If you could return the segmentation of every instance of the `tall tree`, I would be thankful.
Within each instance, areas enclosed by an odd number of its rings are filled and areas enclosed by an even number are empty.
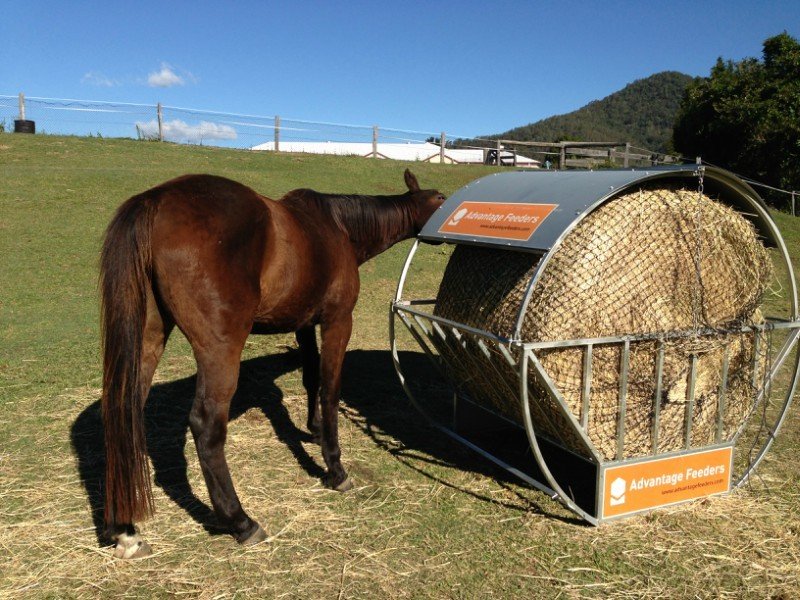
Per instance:
[[[769,184],[787,189],[800,189],[800,43],[785,32],[764,41],[763,59],[749,58],[736,62],[719,58],[707,78],[699,78],[687,87],[673,130],[673,147],[686,156],[701,156],[709,162]]]

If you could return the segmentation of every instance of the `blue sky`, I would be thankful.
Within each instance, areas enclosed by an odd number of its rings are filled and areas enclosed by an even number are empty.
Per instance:
[[[761,54],[762,40],[785,30],[800,38],[800,1],[770,2],[564,2],[438,1],[368,2],[117,2],[41,1],[5,2],[0,21],[0,94],[150,103],[229,112],[406,129],[463,136],[496,133],[555,114],[568,112],[617,90],[634,80],[666,69],[706,76],[718,56],[735,60]]]

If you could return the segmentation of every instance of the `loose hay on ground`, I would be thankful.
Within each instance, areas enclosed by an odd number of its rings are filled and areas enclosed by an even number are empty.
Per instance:
[[[156,554],[152,558],[131,562],[112,559],[108,549],[98,547],[87,488],[93,490],[99,481],[81,482],[70,447],[69,427],[89,411],[93,416],[100,390],[87,388],[55,398],[22,398],[0,422],[0,548],[3,552],[0,598],[53,597],[95,598],[100,594],[147,598],[183,596],[205,599],[239,597],[483,597],[496,596],[642,598],[670,592],[679,596],[696,592],[696,573],[703,573],[708,597],[766,597],[797,588],[800,522],[792,508],[799,500],[788,482],[771,495],[741,493],[596,529],[576,526],[561,507],[535,491],[448,464],[442,457],[412,450],[366,421],[362,415],[345,406],[342,430],[348,441],[348,464],[363,464],[375,475],[346,497],[327,491],[304,470],[258,409],[232,422],[229,460],[244,503],[265,525],[273,541],[248,549],[239,548],[228,535],[207,531],[156,484],[156,516],[141,525]],[[186,474],[200,504],[208,503],[191,440],[184,446]],[[282,399],[294,422],[303,422],[304,400],[296,396]],[[395,418],[404,419],[405,406],[395,406]],[[314,457],[319,448],[303,444]],[[100,433],[89,428],[82,432],[91,437]]]

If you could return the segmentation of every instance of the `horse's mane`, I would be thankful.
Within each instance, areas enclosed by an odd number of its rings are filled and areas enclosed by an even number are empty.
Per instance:
[[[323,194],[303,189],[300,197],[302,201],[313,206],[332,219],[335,224],[354,242],[374,242],[390,239],[395,242],[399,235],[405,237],[413,233],[413,210],[408,194],[395,196],[376,196]],[[290,203],[294,199],[287,199]]]

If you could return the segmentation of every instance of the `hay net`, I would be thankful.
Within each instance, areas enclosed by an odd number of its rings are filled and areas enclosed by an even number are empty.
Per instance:
[[[552,254],[535,286],[522,323],[520,341],[535,342],[711,329],[727,330],[764,321],[759,308],[772,276],[772,263],[752,224],[730,207],[697,191],[661,185],[641,188],[613,198],[577,224]],[[637,342],[630,345],[623,456],[619,456],[617,439],[619,411],[621,344],[597,345],[593,351],[587,436],[604,460],[633,457],[685,448],[687,419],[691,418],[690,448],[730,439],[750,412],[756,397],[753,385],[763,374],[765,359],[757,356],[754,333],[721,333],[665,342],[661,394],[655,399],[658,341]],[[542,259],[536,254],[458,245],[446,268],[433,313],[510,339],[524,294]],[[515,368],[482,356],[467,344],[468,361],[444,341],[436,346],[452,379],[473,399],[518,422],[522,417]],[[577,422],[583,399],[583,348],[537,351],[537,356]],[[536,430],[582,454],[588,453],[570,421],[531,376],[531,414]],[[687,417],[690,359],[696,357],[695,395]],[[729,363],[723,403],[719,402],[725,355]],[[658,407],[658,428],[653,425]]]

